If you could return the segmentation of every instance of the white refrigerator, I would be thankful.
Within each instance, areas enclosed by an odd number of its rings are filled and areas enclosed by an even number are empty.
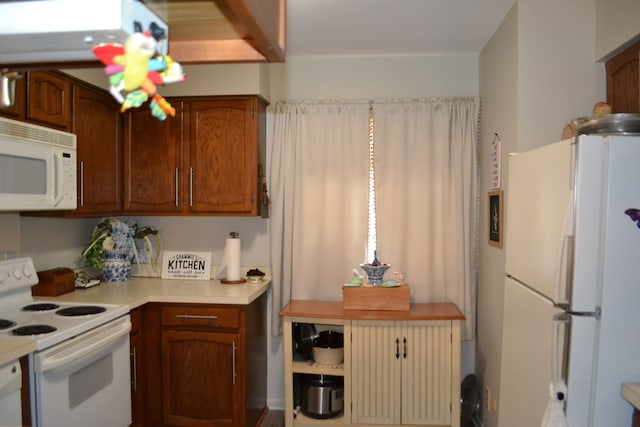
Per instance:
[[[621,383],[640,381],[640,136],[581,135],[574,138],[510,156],[506,200],[504,313],[498,427],[539,427],[549,400],[549,384],[566,385],[567,391],[563,403],[569,427],[630,427],[633,407],[621,397]]]

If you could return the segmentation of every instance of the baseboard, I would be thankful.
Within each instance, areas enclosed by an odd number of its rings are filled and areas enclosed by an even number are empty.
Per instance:
[[[267,399],[267,406],[272,410],[284,410],[284,399],[280,398],[274,398],[272,399]]]

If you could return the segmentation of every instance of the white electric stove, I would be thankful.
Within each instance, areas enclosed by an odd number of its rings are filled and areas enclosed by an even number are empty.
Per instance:
[[[64,341],[124,315],[129,312],[128,306],[103,304],[91,305],[80,303],[75,303],[48,301],[40,299],[34,300],[31,295],[31,287],[39,282],[31,258],[21,258],[12,260],[0,261],[0,337],[19,337],[35,340],[37,350],[42,350]]]
[[[29,355],[30,410],[32,426],[37,427],[56,427],[64,425],[102,427],[127,427],[131,421],[129,351],[129,334],[131,327],[128,305],[90,304],[50,301],[31,298],[31,287],[39,281],[31,258],[19,258],[0,262],[0,337],[33,340],[36,344],[36,351]]]

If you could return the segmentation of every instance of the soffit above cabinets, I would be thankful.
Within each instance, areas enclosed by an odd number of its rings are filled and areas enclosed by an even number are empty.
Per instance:
[[[192,63],[266,62],[285,62],[285,30],[286,0],[146,0],[145,4],[169,25],[169,53],[173,59],[183,64]]]
[[[50,14],[57,13],[52,19],[55,24],[52,28],[39,26],[32,30],[27,26],[0,25],[0,32],[14,42],[0,48],[0,68],[20,70],[35,69],[100,67],[102,63],[90,52],[91,46],[111,40],[123,44],[127,35],[133,32],[136,24],[146,24],[147,20],[141,20],[141,13],[148,9],[168,26],[168,53],[174,60],[183,64],[285,62],[286,0],[144,0],[142,8],[130,7],[139,0],[111,0],[102,6],[111,8],[108,14],[94,9],[73,7],[77,3],[84,4],[82,0],[0,1],[0,5],[6,6],[9,13],[28,15],[35,8],[47,6]],[[37,17],[48,22],[41,12]],[[158,54],[165,54],[166,48]],[[124,40],[119,39],[124,33]]]

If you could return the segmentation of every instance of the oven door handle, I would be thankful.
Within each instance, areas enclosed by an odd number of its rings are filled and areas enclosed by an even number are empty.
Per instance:
[[[41,359],[37,370],[42,373],[59,368],[76,361],[86,356],[99,351],[124,336],[128,335],[131,328],[131,324],[128,320],[125,322],[120,322],[108,329],[96,332],[93,336],[89,331],[89,336],[85,338],[88,342],[82,340],[77,343],[68,347],[64,347],[59,350],[52,351],[45,357]]]

